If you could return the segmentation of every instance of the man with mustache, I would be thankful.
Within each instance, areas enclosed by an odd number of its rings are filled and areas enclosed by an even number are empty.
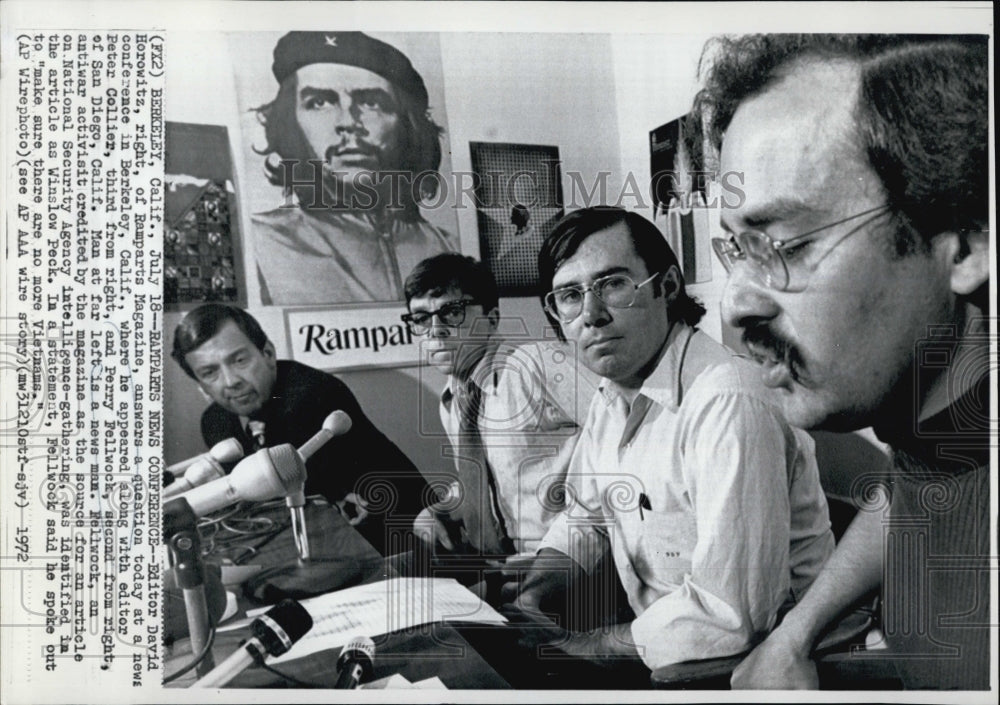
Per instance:
[[[635,619],[609,629],[573,633],[551,643],[569,654],[614,664],[624,656],[638,656],[651,669],[685,661],[741,653],[772,627],[780,612],[805,592],[833,548],[826,501],[821,489],[811,438],[789,427],[750,363],[738,358],[696,328],[706,309],[688,294],[676,258],[657,227],[643,217],[618,208],[598,207],[574,211],[557,224],[538,256],[541,282],[551,290],[543,297],[546,314],[560,333],[578,346],[584,365],[604,379],[593,399],[568,473],[567,508],[544,538],[534,569],[524,578],[516,603],[529,614],[546,608],[550,594],[574,589],[608,542]],[[565,584],[566,570],[546,570],[545,564],[567,555],[579,566],[569,588]]]
[[[862,508],[809,593],[733,675],[734,688],[816,687],[819,681],[809,652],[820,631],[856,599],[881,585],[886,651],[878,652],[881,664],[892,664],[905,688],[988,688],[990,671],[990,533],[988,272],[989,268],[988,60],[986,36],[764,35],[718,40],[706,48],[707,80],[697,104],[720,155],[722,174],[741,174],[745,199],[720,213],[728,237],[712,243],[730,274],[722,303],[724,319],[742,330],[745,344],[760,363],[765,384],[776,389],[788,420],[799,427],[844,431],[870,426],[893,450],[891,476],[868,478],[886,484],[887,505]]]
[[[289,32],[275,46],[272,71],[280,86],[276,99],[256,109],[267,139],[265,168],[271,183],[283,187],[287,202],[281,207],[254,215],[255,251],[263,303],[284,305],[402,300],[403,275],[427,256],[455,249],[451,237],[422,218],[418,200],[435,196],[439,183],[437,170],[441,161],[440,128],[429,116],[426,85],[405,55],[390,45],[359,32]]]
[[[248,455],[262,448],[288,443],[299,448],[320,429],[326,417],[335,410],[344,410],[352,420],[350,431],[329,441],[307,461],[306,494],[320,493],[336,505],[344,515],[375,547],[384,552],[387,542],[385,523],[390,517],[405,524],[419,513],[427,487],[419,471],[391,440],[379,431],[365,415],[350,389],[338,378],[293,361],[276,359],[275,348],[254,317],[241,309],[219,304],[205,304],[187,313],[175,329],[172,356],[213,403],[202,413],[201,430],[207,447],[232,437],[238,440]]]

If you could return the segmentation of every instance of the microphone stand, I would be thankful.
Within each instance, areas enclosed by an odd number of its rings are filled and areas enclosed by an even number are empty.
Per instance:
[[[205,648],[209,638],[210,622],[204,582],[204,568],[201,558],[201,546],[197,526],[197,518],[186,499],[178,497],[163,504],[165,530],[164,535],[170,551],[178,586],[182,588],[189,631],[192,654],[200,654]],[[213,655],[210,649],[196,666],[196,672],[199,677],[204,676],[215,667]]]
[[[311,560],[311,553],[304,509],[305,505],[304,485],[296,492],[287,496],[286,501],[290,511],[293,535],[300,562],[307,562]]]

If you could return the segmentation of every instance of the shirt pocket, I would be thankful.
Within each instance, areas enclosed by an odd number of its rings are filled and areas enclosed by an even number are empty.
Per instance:
[[[630,544],[630,566],[648,594],[642,601],[647,604],[665,594],[677,589],[683,584],[685,576],[691,572],[691,558],[696,542],[696,526],[693,514],[676,511],[661,512],[643,508],[641,515],[637,513],[636,521],[630,522],[636,534]]]

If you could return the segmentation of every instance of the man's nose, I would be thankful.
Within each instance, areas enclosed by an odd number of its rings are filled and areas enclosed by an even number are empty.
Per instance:
[[[581,314],[584,323],[589,326],[598,326],[603,325],[610,321],[610,314],[604,302],[592,291],[588,290],[583,293],[582,309]]]
[[[443,323],[438,315],[433,315],[429,322],[430,329],[429,330],[431,337],[438,338],[448,337],[453,333],[453,329]]]
[[[220,371],[223,386],[227,388],[239,386],[243,381],[241,376],[234,370],[228,366],[223,366]]]
[[[772,290],[761,283],[757,277],[753,276],[748,267],[738,263],[730,273],[724,289],[721,304],[722,319],[731,327],[746,328],[760,322],[772,319],[778,315],[779,307],[773,296]]]
[[[339,104],[335,117],[335,127],[338,132],[350,131],[357,132],[363,132],[365,129],[361,121],[359,108],[355,105],[350,97],[344,97],[343,101]]]

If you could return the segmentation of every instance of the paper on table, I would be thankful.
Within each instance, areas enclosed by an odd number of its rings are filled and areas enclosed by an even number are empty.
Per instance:
[[[454,579],[436,578],[395,578],[389,580],[349,588],[301,601],[314,620],[313,628],[283,656],[269,659],[268,663],[279,663],[304,657],[315,652],[344,645],[353,637],[359,635],[375,636],[431,622],[505,623],[505,618]],[[262,609],[247,614],[252,617],[267,611]]]

